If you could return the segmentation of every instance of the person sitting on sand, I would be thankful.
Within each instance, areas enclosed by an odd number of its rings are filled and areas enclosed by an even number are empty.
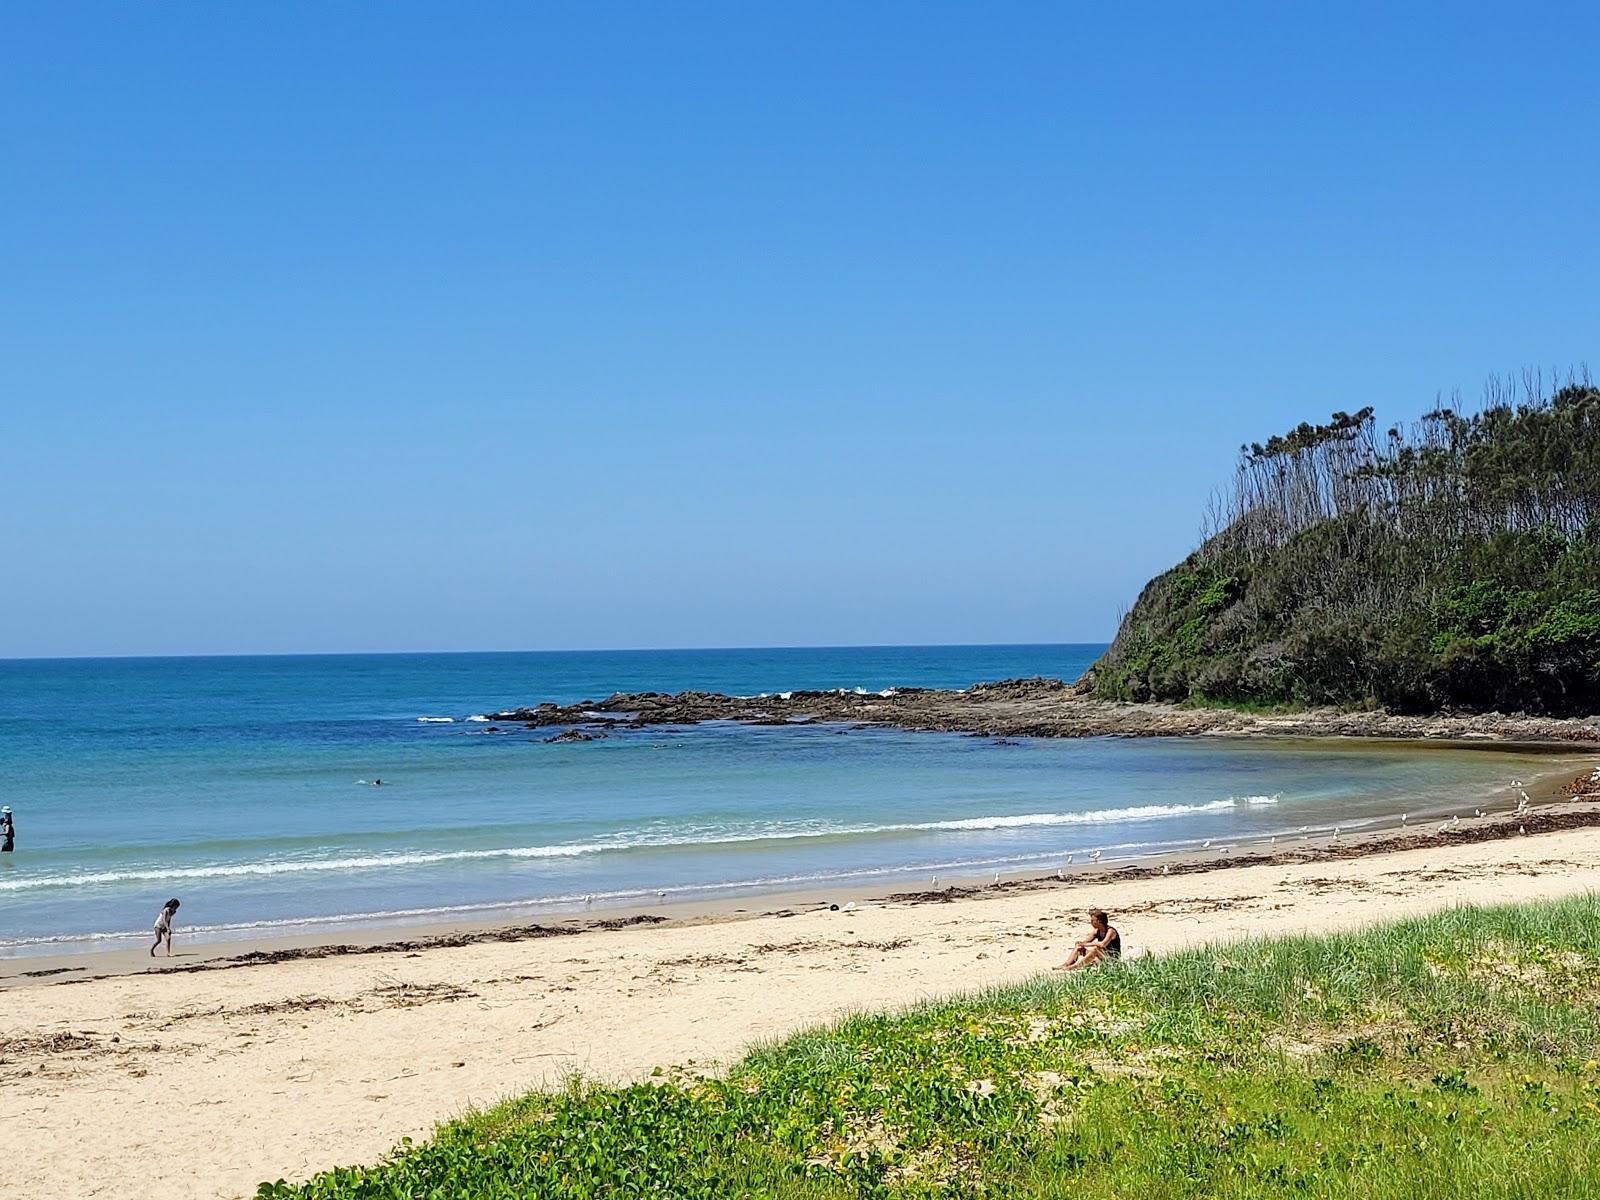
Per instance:
[[[167,900],[154,925],[155,940],[150,950],[150,956],[155,957],[156,948],[165,940],[167,956],[171,957],[171,941],[173,918],[181,903],[177,898]]]
[[[1092,909],[1088,914],[1092,927],[1090,936],[1077,942],[1067,959],[1057,970],[1076,970],[1108,958],[1113,959],[1120,958],[1121,952],[1120,933],[1109,924],[1108,914],[1103,909]]]

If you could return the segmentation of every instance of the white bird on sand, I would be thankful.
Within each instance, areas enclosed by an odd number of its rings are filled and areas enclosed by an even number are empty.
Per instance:
[[[848,912],[854,911],[856,908],[856,904],[853,900],[844,905],[843,911]]]
[[[1102,855],[1102,851],[1098,849],[1091,852],[1090,857],[1091,861],[1098,862]]]
[[[1402,826],[1406,824],[1408,820],[1408,814],[1403,813],[1401,816],[1401,820]]]
[[[1074,855],[1069,853],[1066,858],[1066,862],[1069,866],[1074,862]]]
[[[1480,808],[1476,808],[1474,813],[1475,817],[1480,818],[1485,815],[1484,811]]]
[[[1519,825],[1519,834],[1526,834],[1526,830],[1524,825]]]
[[[1510,784],[1515,787],[1519,787],[1523,786],[1523,782],[1519,779],[1513,779]]]
[[[931,883],[931,887],[936,890],[938,886],[938,879],[937,875],[933,875]]]
[[[586,906],[592,905],[593,901],[593,897],[592,894],[585,894],[584,901]]]
[[[1164,863],[1161,874],[1166,875],[1170,874],[1170,865]]]
[[[1336,825],[1332,831],[1332,838],[1336,840],[1339,836],[1341,831],[1340,827]]]
[[[666,895],[666,891],[662,890],[657,892],[657,899],[664,899]]]
[[[1448,832],[1450,827],[1448,823],[1441,823],[1437,832],[1442,835]]]
[[[1276,835],[1270,835],[1269,840],[1269,844],[1275,845],[1276,841]]]
[[[1453,814],[1450,819],[1452,825],[1458,824],[1460,820],[1459,816]]]
[[[1000,882],[1000,877],[999,873],[995,873],[993,877],[993,885],[997,886]]]
[[[1212,844],[1211,839],[1205,839],[1202,844],[1202,849],[1210,848]]]

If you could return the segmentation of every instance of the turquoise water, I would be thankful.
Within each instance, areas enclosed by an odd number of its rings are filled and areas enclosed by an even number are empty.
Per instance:
[[[166,897],[181,897],[183,928],[215,937],[343,924],[558,912],[880,880],[923,885],[933,877],[1033,868],[1081,869],[1094,849],[1110,860],[1345,823],[1350,826],[1457,803],[1460,796],[1507,796],[1510,777],[1538,769],[1526,756],[1381,747],[1176,740],[994,740],[833,726],[664,728],[627,731],[594,743],[545,745],[551,730],[490,732],[481,715],[510,705],[600,698],[615,691],[703,689],[743,694],[804,688],[962,687],[981,680],[1039,674],[1075,678],[1102,649],[1100,645],[21,661],[0,662],[0,798],[17,810],[17,853],[0,857],[0,948],[86,948],[143,933]]]

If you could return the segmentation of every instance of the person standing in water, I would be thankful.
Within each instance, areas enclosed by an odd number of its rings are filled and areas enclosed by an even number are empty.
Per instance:
[[[10,806],[4,806],[0,811],[0,852],[14,852],[14,822]]]
[[[149,952],[153,958],[157,948],[165,939],[167,956],[171,957],[171,941],[173,920],[180,903],[179,899],[173,898],[166,902],[156,920],[154,928],[155,940]]]

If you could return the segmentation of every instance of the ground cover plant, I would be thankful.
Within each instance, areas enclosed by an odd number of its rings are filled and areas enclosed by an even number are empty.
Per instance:
[[[1361,933],[1255,941],[1121,963],[891,1014],[859,1016],[755,1052],[722,1079],[670,1074],[624,1089],[575,1082],[563,1094],[532,1094],[447,1124],[426,1144],[405,1146],[379,1166],[335,1170],[302,1184],[262,1184],[258,1200],[421,1200],[439,1197],[1091,1197],[1358,1197],[1362,1199],[1600,1197],[1600,897],[1525,906],[1455,910]]]

